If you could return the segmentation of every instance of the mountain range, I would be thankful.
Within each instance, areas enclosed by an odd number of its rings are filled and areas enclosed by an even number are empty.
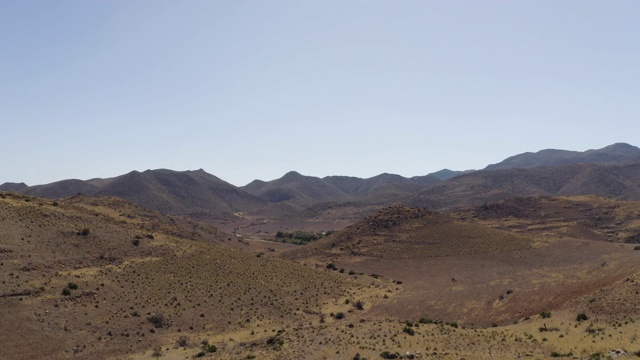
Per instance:
[[[592,194],[610,198],[627,199],[640,199],[640,148],[619,142],[601,149],[582,152],[550,149],[516,155],[478,171],[454,171],[446,169],[426,175],[408,178],[398,175],[385,173],[369,178],[343,176],[311,177],[292,171],[280,178],[270,181],[255,180],[245,186],[237,187],[202,170],[180,172],[164,169],[131,172],[114,178],[83,180],[70,179],[43,185],[29,186],[23,183],[7,183],[0,185],[0,190],[48,198],[61,198],[81,194],[89,196],[113,196],[125,199],[157,211],[194,217],[203,217],[240,212],[260,214],[267,216],[293,215],[320,204],[359,206],[383,206],[399,204],[437,209],[453,209],[520,196],[543,195],[547,196]]]

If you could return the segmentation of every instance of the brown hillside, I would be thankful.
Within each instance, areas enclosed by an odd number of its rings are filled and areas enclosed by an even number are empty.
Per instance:
[[[460,216],[464,218],[473,218],[484,224],[505,230],[523,233],[532,233],[550,236],[561,236],[582,239],[618,242],[640,243],[640,202],[615,200],[593,196],[575,196],[573,197],[538,197],[514,198],[495,203],[486,204],[471,210],[460,211]]]
[[[459,220],[449,215],[421,209],[396,206],[387,208],[374,215],[370,216],[338,233],[313,243],[301,249],[292,250],[284,256],[290,258],[306,257],[321,254],[328,257],[341,255],[391,259],[403,259],[473,254],[531,248],[533,239],[480,225]]]
[[[355,224],[336,234],[302,247],[282,253],[283,257],[324,265],[329,264],[355,274],[362,273],[396,283],[400,292],[387,302],[376,303],[368,314],[399,319],[424,316],[469,325],[507,324],[543,311],[561,309],[575,297],[586,296],[603,287],[608,286],[640,270],[634,245],[595,241],[584,241],[578,232],[567,232],[556,236],[553,228],[540,232],[512,226],[518,220],[533,228],[537,223],[535,211],[544,219],[544,211],[539,209],[533,200],[523,198],[505,206],[489,206],[475,210],[479,214],[486,214],[484,218],[469,213],[443,214],[422,209],[399,207],[388,208]],[[571,215],[589,207],[589,198],[583,198],[584,204],[559,215],[567,217],[567,222],[575,221]]]
[[[254,339],[263,343],[278,330],[299,322],[317,321],[320,314],[355,293],[364,296],[369,286],[332,273],[320,272],[287,261],[241,252],[216,244],[226,240],[226,235],[208,226],[148,211],[118,199],[78,197],[54,201],[2,192],[0,199],[0,335],[3,345],[0,358],[15,359],[118,358],[132,352],[142,352],[177,341],[183,335],[192,348],[212,334],[238,331],[255,332]]]

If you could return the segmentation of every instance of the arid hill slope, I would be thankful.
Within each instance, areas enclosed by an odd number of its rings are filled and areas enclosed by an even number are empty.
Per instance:
[[[343,255],[359,257],[394,259],[422,258],[444,256],[478,254],[488,252],[510,251],[531,248],[533,240],[524,235],[513,234],[482,225],[459,220],[452,216],[423,209],[409,208],[401,206],[387,208],[348,227],[344,230],[299,249],[292,250],[282,256],[293,259],[320,255],[328,257]]]
[[[485,204],[477,208],[460,211],[459,216],[493,227],[520,233],[538,234],[547,236],[562,237],[614,242],[640,243],[640,202],[615,200],[593,196],[575,196],[573,197],[540,197],[512,198],[500,202]]]
[[[148,211],[119,199],[79,197],[54,201],[10,193],[0,193],[0,335],[3,345],[0,358],[15,359],[117,358],[132,352],[141,352],[174,343],[184,336],[190,347],[199,347],[202,339],[227,332],[244,332],[267,350],[273,348],[266,341],[288,325],[319,320],[317,316],[357,293],[365,297],[370,286],[333,273],[316,271],[284,260],[237,251],[221,244],[231,241],[224,233],[205,225]]]

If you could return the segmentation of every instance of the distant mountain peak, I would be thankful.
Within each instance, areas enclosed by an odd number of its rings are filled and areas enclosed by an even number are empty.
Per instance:
[[[599,150],[612,153],[622,154],[635,155],[640,154],[640,148],[634,146],[627,143],[617,143],[610,145]]]
[[[288,179],[301,178],[305,176],[301,174],[296,171],[289,171],[281,178],[284,179]]]

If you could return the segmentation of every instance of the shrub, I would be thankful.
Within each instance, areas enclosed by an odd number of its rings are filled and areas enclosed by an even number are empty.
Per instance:
[[[360,310],[364,310],[364,302],[362,300],[358,300],[355,304],[356,309]]]
[[[68,286],[69,289],[78,289],[78,285],[75,283],[69,283]]]
[[[204,344],[203,347],[203,351],[209,353],[214,353],[217,351],[217,347],[215,345],[211,344]]]
[[[156,346],[153,350],[152,356],[158,358],[161,356],[162,356],[162,349],[159,345],[157,348]]]
[[[69,288],[64,288],[62,292],[62,295],[67,296],[71,295],[71,292]]]
[[[187,347],[188,345],[188,337],[186,336],[180,336],[176,342],[176,346],[179,347]]]
[[[150,322],[157,328],[169,327],[169,320],[162,314],[160,313],[149,316],[147,319]]]
[[[334,317],[339,320],[343,319],[347,316],[342,312],[337,312],[339,313],[336,313]]]
[[[77,234],[81,236],[88,236],[90,233],[90,229],[88,227],[84,227],[84,228],[78,231]]]
[[[433,320],[428,318],[422,317],[424,318],[421,318],[418,322],[422,324],[429,324],[433,323]]]
[[[588,316],[586,314],[582,313],[581,313],[577,315],[576,320],[577,321],[579,322],[588,320]]]
[[[406,326],[405,326],[403,330],[403,332],[409,335],[413,336],[415,335],[415,331],[412,327]]]
[[[392,353],[388,351],[385,351],[380,354],[381,358],[386,359],[397,359],[399,358],[399,354],[397,353]]]
[[[573,355],[573,353],[572,352],[566,353],[561,353],[554,351],[551,353],[551,357],[572,357]]]
[[[266,344],[278,349],[282,347],[284,343],[284,340],[275,336],[270,338],[269,338],[266,343]]]
[[[133,241],[132,239],[132,243],[134,246],[138,246],[140,244],[140,240],[138,239],[134,239]]]
[[[331,263],[330,263],[326,265],[326,268],[332,270],[336,270],[336,268],[335,264]]]
[[[544,311],[540,313],[540,316],[543,318],[549,318],[551,317],[551,313],[547,311]]]
[[[634,247],[634,250],[640,250],[640,245],[638,245]]]

